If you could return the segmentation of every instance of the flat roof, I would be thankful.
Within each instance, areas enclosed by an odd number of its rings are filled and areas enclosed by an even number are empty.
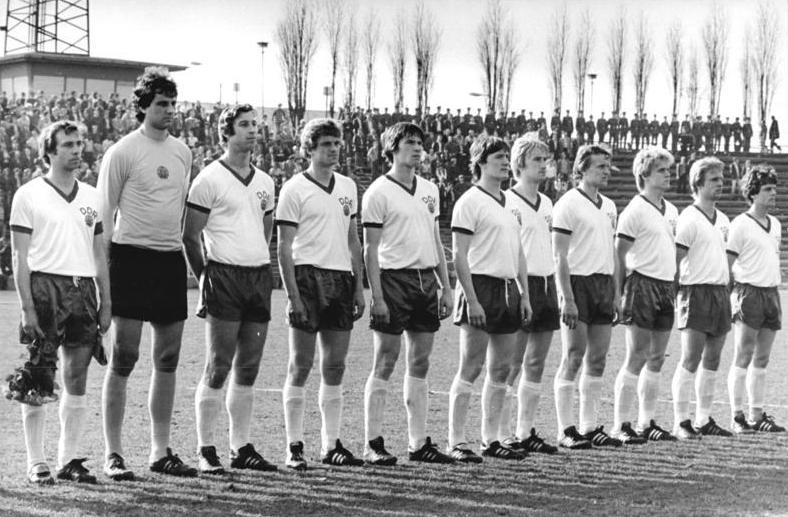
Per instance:
[[[28,53],[12,54],[0,57],[0,65],[31,63],[68,64],[86,66],[101,66],[119,68],[136,69],[143,69],[149,66],[162,66],[167,68],[172,72],[176,72],[185,70],[189,67],[179,65],[156,63],[140,61],[134,61],[111,58],[105,58],[82,55],[36,52],[26,52]]]

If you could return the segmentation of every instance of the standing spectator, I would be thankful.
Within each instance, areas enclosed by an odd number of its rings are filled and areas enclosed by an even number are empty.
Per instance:
[[[773,153],[775,146],[781,153],[781,146],[776,142],[780,137],[779,126],[775,116],[771,116],[771,124],[769,128],[770,150]]]
[[[744,123],[742,127],[742,144],[744,153],[749,153],[750,151],[751,139],[753,135],[753,131],[749,116],[744,118]]]

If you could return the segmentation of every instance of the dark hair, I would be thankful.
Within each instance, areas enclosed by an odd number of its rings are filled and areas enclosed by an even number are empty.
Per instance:
[[[234,135],[234,124],[236,119],[242,114],[254,111],[254,108],[249,104],[241,104],[225,108],[221,113],[219,117],[218,128],[218,132],[221,142],[224,143],[228,142],[229,137]]]
[[[302,131],[300,139],[301,148],[302,152],[305,156],[309,156],[313,150],[317,147],[318,141],[322,136],[332,136],[342,139],[342,129],[338,122],[333,119],[327,118],[317,118],[307,122]]]
[[[43,129],[39,138],[39,153],[46,164],[50,165],[49,153],[56,154],[57,146],[57,133],[61,131],[67,136],[75,132],[79,132],[79,127],[71,121],[66,120],[62,120],[53,123],[47,126]]]
[[[383,154],[390,163],[393,163],[393,155],[398,149],[400,141],[404,138],[412,136],[418,136],[423,142],[425,137],[423,131],[418,125],[407,122],[398,122],[384,131],[381,137],[383,148]]]
[[[151,66],[153,67],[146,67],[144,73],[138,77],[134,92],[134,104],[136,112],[136,118],[141,123],[144,119],[145,115],[141,110],[150,106],[157,93],[173,98],[178,96],[176,84],[171,77],[167,68]]]
[[[486,163],[488,156],[502,150],[509,151],[509,146],[502,138],[485,135],[481,135],[473,142],[470,148],[470,170],[474,180],[478,180],[481,176],[481,169],[480,165]]]
[[[778,180],[776,172],[774,168],[767,164],[757,164],[744,173],[741,183],[741,192],[745,200],[751,205],[754,197],[760,193],[761,189],[764,185],[776,185]]]
[[[583,173],[590,165],[590,160],[592,156],[599,155],[609,157],[613,156],[611,152],[606,146],[591,144],[580,146],[577,152],[573,167],[573,173],[576,180],[582,178]]]

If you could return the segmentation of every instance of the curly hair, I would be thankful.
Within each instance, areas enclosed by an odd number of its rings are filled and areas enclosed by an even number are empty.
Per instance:
[[[741,183],[741,192],[743,197],[749,204],[753,204],[753,198],[760,193],[761,189],[764,185],[777,185],[777,175],[774,168],[767,164],[757,164],[744,173]]]
[[[178,93],[176,84],[171,77],[168,69],[164,67],[146,67],[144,73],[138,77],[134,92],[134,104],[136,111],[136,117],[139,122],[144,121],[145,114],[141,110],[150,106],[157,93],[173,98],[177,97]]]
[[[305,156],[309,156],[313,150],[317,147],[318,141],[322,136],[332,136],[342,139],[342,130],[340,125],[336,120],[328,118],[313,119],[306,123],[301,133],[300,142],[302,152]]]

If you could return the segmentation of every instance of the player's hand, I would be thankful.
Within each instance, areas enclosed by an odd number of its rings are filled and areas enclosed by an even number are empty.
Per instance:
[[[484,310],[479,302],[475,301],[476,302],[468,302],[468,316],[469,324],[472,326],[483,329],[486,328],[486,316]]]
[[[570,329],[575,329],[578,319],[579,312],[575,303],[573,300],[561,299],[561,321]]]
[[[353,313],[353,317],[354,321],[358,320],[363,316],[365,309],[365,301],[362,289],[357,289],[354,295]]]
[[[296,297],[288,300],[287,309],[287,314],[291,323],[297,325],[302,325],[306,323],[308,318],[307,316],[306,309],[300,297]]]
[[[450,316],[452,312],[453,308],[453,297],[450,289],[444,288],[442,291],[441,296],[439,302],[439,319],[444,319]]]
[[[615,304],[612,325],[614,326],[623,322],[624,320],[624,299],[625,298],[621,297],[621,303]]]
[[[533,314],[532,312],[532,308],[530,304],[530,300],[523,297],[520,301],[520,316],[522,324],[528,324],[531,320]]]
[[[384,299],[373,296],[371,301],[370,312],[370,317],[373,323],[385,325],[389,323],[390,319],[390,315],[388,307]]]
[[[106,334],[110,327],[111,323],[111,307],[107,304],[101,304],[99,308],[98,320],[99,326],[99,331],[102,336]]]
[[[23,308],[21,320],[22,328],[27,336],[33,339],[44,338],[45,334],[39,325],[37,315],[34,308],[24,309]]]

